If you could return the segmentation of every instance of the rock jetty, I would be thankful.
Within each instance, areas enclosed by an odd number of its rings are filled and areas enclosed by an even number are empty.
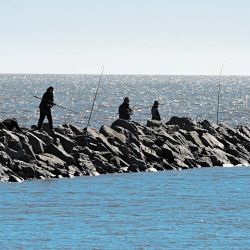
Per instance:
[[[195,123],[191,118],[172,117],[167,123],[149,120],[145,126],[135,122],[118,119],[110,126],[103,125],[98,132],[92,128],[82,129],[71,124],[60,125],[51,131],[45,123],[42,131],[23,128],[22,133],[9,131],[5,129],[0,129],[0,181],[17,182],[33,179],[43,179],[82,176],[96,176],[100,174],[138,172],[153,172],[167,170],[178,170],[204,167],[242,165],[249,165],[250,159],[250,128],[241,126],[234,129],[224,124],[212,123],[206,120]]]

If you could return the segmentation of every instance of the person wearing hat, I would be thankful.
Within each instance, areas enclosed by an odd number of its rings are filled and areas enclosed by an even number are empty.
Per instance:
[[[40,115],[37,127],[38,127],[38,130],[41,130],[43,122],[45,118],[46,117],[47,117],[49,124],[50,129],[53,129],[53,124],[51,112],[51,108],[55,105],[53,102],[53,94],[54,88],[50,86],[44,94],[40,103],[39,107],[40,111]]]
[[[119,118],[121,119],[130,120],[130,117],[133,113],[132,109],[129,106],[129,98],[127,97],[125,97],[123,102],[119,107]]]
[[[156,99],[156,102],[155,100],[151,110],[152,118],[152,120],[156,120],[160,121],[161,119],[158,108],[159,104],[159,103]]]

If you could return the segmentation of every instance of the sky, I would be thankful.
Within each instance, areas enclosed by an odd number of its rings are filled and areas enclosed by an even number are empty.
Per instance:
[[[244,0],[0,0],[0,73],[22,73],[97,74],[101,72],[103,65],[105,74],[123,74],[218,75],[224,63],[223,75],[250,75],[250,0]]]

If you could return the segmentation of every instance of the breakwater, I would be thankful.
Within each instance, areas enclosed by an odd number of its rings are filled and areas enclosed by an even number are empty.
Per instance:
[[[250,159],[250,128],[241,126],[234,129],[224,124],[217,124],[204,120],[197,123],[188,118],[173,117],[166,123],[149,120],[145,126],[133,121],[117,120],[110,126],[103,125],[98,132],[92,128],[82,129],[71,124],[60,125],[52,131],[44,124],[44,131],[40,131],[24,128],[21,133],[9,131],[4,129],[0,129],[0,181],[19,182],[30,179],[41,179],[71,177],[88,175],[93,176],[110,173],[145,172],[149,171],[176,170],[203,167],[238,165],[249,165]]]

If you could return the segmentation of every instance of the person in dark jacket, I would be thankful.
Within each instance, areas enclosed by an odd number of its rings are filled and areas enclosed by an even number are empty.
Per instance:
[[[121,119],[130,120],[130,117],[133,113],[132,109],[129,106],[129,99],[130,98],[126,97],[125,96],[124,101],[119,107],[119,118]]]
[[[9,119],[5,119],[5,120],[1,122],[1,127],[7,129],[11,131],[15,128],[18,132],[22,132],[22,130],[19,126],[16,119],[15,118],[11,118]]]
[[[47,117],[49,124],[50,129],[53,129],[53,124],[51,112],[51,108],[55,105],[53,102],[53,94],[54,88],[50,86],[44,94],[41,101],[39,106],[40,112],[40,117],[38,123],[38,129],[39,131],[42,127],[43,122],[45,118],[46,117]]]
[[[156,120],[160,121],[161,119],[158,108],[159,104],[159,103],[158,101],[154,101],[154,103],[151,110],[152,118],[152,120]]]

